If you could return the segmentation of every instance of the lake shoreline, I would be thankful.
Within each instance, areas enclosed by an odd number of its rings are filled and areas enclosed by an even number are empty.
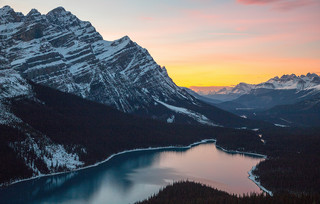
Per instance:
[[[5,188],[12,185],[23,182],[38,179],[44,177],[46,177],[58,175],[69,173],[91,168],[96,167],[110,160],[114,157],[120,155],[133,152],[146,151],[164,150],[169,149],[167,150],[174,149],[189,149],[195,146],[202,144],[210,143],[214,143],[217,148],[222,151],[231,154],[242,154],[244,155],[260,157],[266,159],[267,157],[268,156],[256,153],[255,153],[231,150],[227,150],[216,144],[217,140],[215,139],[203,139],[203,140],[191,144],[187,146],[174,146],[156,147],[140,148],[129,150],[125,150],[111,155],[106,159],[102,161],[98,162],[94,164],[78,168],[73,170],[48,174],[43,174],[36,176],[24,179],[14,181],[9,184],[0,184],[0,187],[4,187]],[[252,171],[254,170],[256,166],[255,166],[248,172],[249,176],[248,178],[252,181],[263,191],[269,194],[270,195],[272,195],[272,192],[263,187],[257,180],[255,180],[257,177],[253,175]]]
[[[256,166],[253,166],[251,170],[248,172],[249,176],[248,178],[252,181],[263,191],[271,196],[273,196],[273,195],[272,191],[267,190],[266,188],[262,186],[260,182],[256,180],[258,177],[259,176],[254,175],[253,172],[256,168]]]

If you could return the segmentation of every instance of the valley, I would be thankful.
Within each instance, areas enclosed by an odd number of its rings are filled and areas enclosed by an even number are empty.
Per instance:
[[[281,202],[285,199],[304,202],[319,200],[320,179],[320,76],[314,72],[303,75],[288,74],[257,84],[240,83],[232,87],[225,86],[204,92],[178,86],[169,76],[166,68],[158,64],[147,50],[126,36],[114,41],[105,40],[90,22],[81,20],[74,14],[60,6],[43,15],[35,8],[25,15],[5,5],[0,11],[0,203],[28,203],[58,202],[103,203],[114,197],[113,203],[142,202],[175,201],[182,203],[189,198],[180,191],[196,189],[192,195],[196,199],[200,197],[198,193],[205,192],[208,202],[216,195],[230,203],[251,201],[255,203]],[[169,191],[180,192],[180,199],[171,195]],[[16,192],[23,196],[12,199]],[[110,186],[117,186],[116,191]]]

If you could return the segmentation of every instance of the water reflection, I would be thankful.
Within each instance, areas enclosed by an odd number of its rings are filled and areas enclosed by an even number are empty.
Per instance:
[[[36,179],[16,184],[0,191],[0,203],[9,201],[27,203],[118,203],[132,203],[136,201],[144,199],[155,193],[162,187],[173,181],[184,180],[194,180],[233,193],[240,194],[250,192],[261,192],[259,188],[251,181],[248,178],[248,171],[262,159],[237,154],[228,154],[219,150],[212,143],[199,145],[190,149],[178,149],[134,152],[120,155],[113,158],[109,161],[96,167],[70,173]]]

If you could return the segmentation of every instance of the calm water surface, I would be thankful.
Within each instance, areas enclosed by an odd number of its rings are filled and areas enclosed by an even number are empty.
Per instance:
[[[14,202],[29,203],[110,203],[118,204],[129,203],[144,199],[159,191],[159,189],[175,181],[188,179],[206,184],[231,193],[241,194],[251,192],[262,192],[252,181],[248,179],[248,171],[263,159],[239,154],[229,154],[217,149],[214,143],[209,143],[196,146],[189,149],[174,149],[133,152],[116,156],[107,162],[95,167],[75,172],[36,179],[12,185],[5,189],[0,190],[0,203]]]

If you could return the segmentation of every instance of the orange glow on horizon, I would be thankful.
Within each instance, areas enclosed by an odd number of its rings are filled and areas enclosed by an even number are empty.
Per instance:
[[[211,1],[205,0],[197,1],[193,0],[159,1],[134,1],[130,0],[114,1],[103,1],[93,0],[89,3],[84,0],[52,1],[46,0],[40,1],[36,0],[18,1],[2,0],[0,6],[9,5],[17,11],[27,14],[32,8],[36,8],[43,14],[61,5],[82,20],[91,22],[98,32],[107,40],[111,41],[127,35],[138,44],[147,49],[158,64],[166,67],[169,75],[177,85],[186,87],[195,86],[231,86],[242,82],[254,84],[261,83],[273,77],[292,73],[299,75],[310,73],[320,73],[320,0],[271,1],[249,0],[217,0]]]
[[[320,60],[308,59],[267,59],[263,60],[254,60],[250,62],[246,61],[248,63],[240,62],[224,62],[226,61],[218,62],[204,62],[197,64],[190,63],[172,64],[168,62],[166,67],[169,75],[178,86],[188,87],[195,86],[203,86],[207,87],[212,86],[234,86],[242,82],[252,84],[256,84],[264,82],[276,76],[282,77],[280,76],[287,74],[305,75],[310,72],[320,74]]]

